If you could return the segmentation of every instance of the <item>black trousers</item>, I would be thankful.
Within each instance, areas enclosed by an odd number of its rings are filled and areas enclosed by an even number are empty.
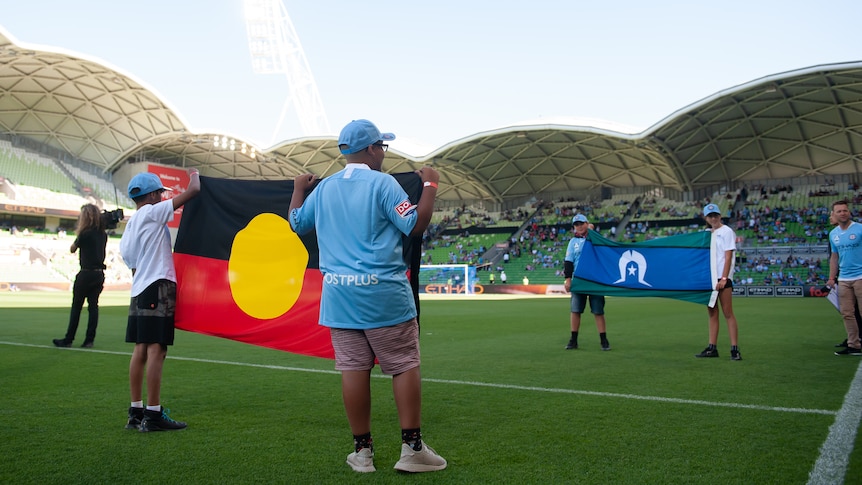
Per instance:
[[[73,286],[73,299],[69,323],[65,339],[69,343],[73,342],[76,334],[85,299],[88,305],[88,324],[86,333],[85,342],[92,342],[95,338],[98,321],[98,316],[99,312],[98,305],[99,296],[103,290],[105,278],[103,270],[81,270],[76,276]]]

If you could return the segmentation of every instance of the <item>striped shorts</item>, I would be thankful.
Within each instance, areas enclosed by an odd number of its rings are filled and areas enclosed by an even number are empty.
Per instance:
[[[374,368],[375,357],[380,365],[382,373],[388,375],[397,375],[420,365],[419,338],[419,328],[417,320],[414,318],[408,321],[392,326],[361,330],[330,328],[332,342],[336,359],[336,370],[343,371],[365,371]]]

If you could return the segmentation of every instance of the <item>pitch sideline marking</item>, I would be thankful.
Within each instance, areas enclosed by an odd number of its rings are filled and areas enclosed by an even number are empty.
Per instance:
[[[703,405],[707,406],[807,414],[832,415],[838,415],[841,411],[819,409],[777,407],[771,406],[718,402],[629,394],[579,390],[492,383],[473,381],[466,381],[430,378],[422,377],[423,382],[428,382],[489,388],[591,396],[650,401],[680,404]],[[168,355],[167,359],[196,362],[290,371],[339,375],[340,371],[294,367],[266,364],[259,364],[177,356]],[[66,350],[129,356],[132,353],[91,349],[82,349],[70,348]],[[51,346],[17,343],[0,341],[1,345],[8,345],[39,348],[55,348]],[[372,374],[373,378],[391,378],[384,375]]]
[[[820,454],[809,474],[808,485],[820,485],[844,483],[848,466],[859,426],[862,421],[862,363],[860,363],[855,376],[846,395],[841,408],[838,412],[834,422],[830,427],[829,434],[820,449]]]

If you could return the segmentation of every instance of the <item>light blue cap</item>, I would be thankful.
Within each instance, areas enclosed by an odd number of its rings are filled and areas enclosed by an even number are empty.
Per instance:
[[[128,196],[133,199],[150,193],[159,190],[170,190],[163,186],[160,179],[156,174],[148,172],[142,172],[135,175],[130,181],[128,185]]]
[[[586,223],[589,221],[588,220],[585,215],[581,214],[577,214],[572,220],[572,223],[581,222]]]
[[[703,210],[703,215],[706,216],[713,213],[717,213],[720,214],[721,212],[719,208],[716,204],[712,203],[710,203],[705,206]]]
[[[338,142],[339,148],[342,154],[350,154],[358,152],[377,142],[394,140],[396,136],[392,133],[381,133],[373,123],[367,120],[361,119],[351,121],[342,130],[339,136]]]

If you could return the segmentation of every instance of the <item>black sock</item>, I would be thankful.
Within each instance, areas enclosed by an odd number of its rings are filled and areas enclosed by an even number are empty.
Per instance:
[[[416,428],[414,429],[402,429],[402,442],[407,444],[415,451],[421,451],[422,447],[421,434],[420,428]]]
[[[600,332],[600,341],[603,342],[607,342],[606,332],[602,332],[601,334]]]
[[[710,350],[714,350],[716,349],[716,345],[714,344],[708,344],[708,349]]]
[[[734,345],[731,347],[731,351],[739,351],[738,346]]]
[[[573,342],[577,342],[578,338],[578,331],[572,331],[571,334],[571,339]]]
[[[373,441],[370,432],[360,435],[354,435],[355,450],[357,453],[363,448],[370,448],[373,452]]]

